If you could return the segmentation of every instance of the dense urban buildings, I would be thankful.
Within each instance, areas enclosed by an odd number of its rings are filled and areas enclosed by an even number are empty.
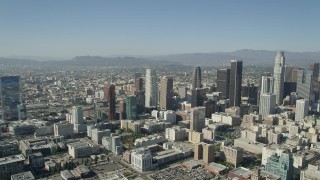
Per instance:
[[[246,60],[231,60],[231,66],[216,67],[206,66],[197,67],[180,65],[138,67],[89,67],[83,66],[75,71],[61,71],[61,67],[49,73],[39,67],[33,74],[23,73],[28,71],[17,72],[18,76],[2,76],[4,80],[1,85],[1,104],[7,111],[0,123],[0,153],[1,179],[28,177],[35,179],[45,178],[76,179],[90,177],[98,179],[117,179],[117,177],[151,179],[166,179],[173,174],[179,172],[184,179],[236,178],[241,179],[305,179],[317,177],[319,171],[320,154],[319,145],[320,103],[317,98],[319,90],[318,64],[305,67],[287,65],[283,68],[284,57],[282,52],[278,52],[275,67],[265,67],[246,65]],[[281,103],[277,103],[277,93],[283,81]],[[145,80],[142,74],[146,72]]]

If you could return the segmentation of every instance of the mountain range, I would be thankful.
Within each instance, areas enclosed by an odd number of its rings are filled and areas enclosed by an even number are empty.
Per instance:
[[[87,66],[120,66],[135,67],[160,65],[181,64],[195,66],[195,65],[206,66],[217,66],[228,65],[231,59],[236,59],[243,60],[244,65],[266,65],[270,66],[274,64],[275,54],[276,56],[276,51],[259,50],[243,49],[245,50],[241,50],[230,52],[200,53],[192,53],[178,54],[158,56],[152,56],[136,57],[132,56],[124,57],[114,57],[88,56],[77,56],[72,59],[68,60],[62,60],[56,61],[52,60],[46,61],[40,61],[29,59],[24,59],[10,58],[0,57],[0,64],[5,65],[57,65],[70,66],[74,65]],[[314,52],[295,52],[285,51],[286,63],[287,64],[297,65],[302,66],[316,62],[320,62],[320,51]]]

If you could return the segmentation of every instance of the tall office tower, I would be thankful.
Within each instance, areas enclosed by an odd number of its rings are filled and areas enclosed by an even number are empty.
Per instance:
[[[22,103],[23,104],[20,104],[16,107],[18,107],[18,119],[21,120],[26,120],[27,118],[26,104]]]
[[[145,112],[145,92],[143,91],[138,91],[140,92],[136,92],[136,96],[137,110],[137,114],[140,114]]]
[[[274,75],[273,73],[274,79],[274,92],[276,95],[276,102],[278,105],[282,105],[283,97],[284,78],[285,72],[285,61],[284,52],[282,51],[278,51],[276,56],[275,58]]]
[[[157,82],[157,78],[156,71],[151,69],[146,69],[146,74],[145,91],[145,107],[149,107],[147,108],[153,107],[157,107],[158,91]]]
[[[203,147],[202,143],[196,143],[194,146],[194,160],[198,160],[203,159]]]
[[[20,81],[20,77],[18,76],[4,76],[0,78],[0,95],[1,101],[2,115],[2,119],[5,120],[14,120],[18,119],[18,105],[22,102],[21,98]]]
[[[137,110],[136,97],[134,96],[127,96],[126,99],[126,113],[127,119],[132,120],[136,120],[137,118]]]
[[[308,100],[312,103],[313,101],[314,103],[314,94],[312,90],[312,83],[313,75],[312,71],[304,69],[299,69],[298,71],[297,84],[297,88],[296,92],[298,93],[298,97]]]
[[[204,100],[203,105],[206,109],[205,117],[210,118],[211,118],[212,114],[215,113],[216,107],[216,102],[211,100],[209,101],[205,101]]]
[[[190,127],[190,131],[202,132],[202,130],[205,126],[205,107],[196,107],[191,109],[191,114]]]
[[[259,114],[263,116],[262,117],[263,119],[269,115],[274,113],[276,104],[276,96],[277,95],[268,93],[264,93],[260,95],[260,101],[259,110]]]
[[[195,88],[197,89],[193,89],[191,93],[191,107],[193,107],[202,106],[204,101],[206,100],[206,90],[208,89],[204,88]]]
[[[241,94],[242,76],[242,68],[243,64],[242,60],[231,60],[230,80],[230,88],[229,93],[230,107],[235,106],[240,106],[241,102]]]
[[[192,77],[192,89],[201,88],[201,69],[198,65],[197,67],[195,67]]]
[[[119,117],[120,115],[119,119],[122,120],[126,119],[126,104],[125,100],[121,99],[120,102],[119,106],[120,104],[119,111]]]
[[[269,93],[273,94],[274,92],[274,78],[270,76],[262,76],[261,87],[261,91],[260,89],[261,94],[268,93]]]
[[[72,109],[72,124],[83,124],[83,114],[82,107],[80,106],[73,106]]]
[[[160,81],[160,108],[164,110],[172,110],[173,108],[173,78],[171,77],[162,77]]]
[[[107,84],[106,86],[105,84],[104,91],[104,97],[106,101],[107,101],[109,106],[108,117],[109,120],[115,120],[116,116],[116,98],[115,85],[113,84]]]
[[[136,79],[135,80],[135,84],[136,92],[143,91],[143,78],[139,77]]]
[[[320,98],[319,99],[320,94],[319,79],[319,69],[320,63],[315,63],[310,65],[309,66],[309,70],[313,72],[312,85],[312,91],[315,96],[315,101],[318,101]]]
[[[309,101],[304,99],[300,99],[296,101],[295,119],[295,121],[299,121],[303,120],[307,115],[308,117],[309,107]]]
[[[285,68],[284,89],[283,87],[283,97],[290,96],[290,95],[292,92],[296,92],[297,82],[297,76],[298,68],[294,66],[290,65],[286,65]]]
[[[221,93],[222,98],[228,99],[229,98],[230,76],[230,69],[218,69],[217,72],[217,82],[216,80],[217,86],[217,92],[221,92],[222,94]]]
[[[243,86],[242,85],[241,95],[242,97],[246,97],[248,98],[247,102],[251,104],[256,104],[258,99],[258,86],[255,86],[254,83],[249,83],[248,81],[247,85]]]
[[[214,162],[215,157],[214,146],[213,144],[203,144],[203,162],[204,160],[205,164],[210,164],[208,163]]]

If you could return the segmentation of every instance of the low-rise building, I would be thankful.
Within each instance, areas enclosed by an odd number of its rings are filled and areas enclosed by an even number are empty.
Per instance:
[[[52,160],[48,160],[50,161],[47,161],[43,164],[45,164],[45,170],[49,172],[50,174],[54,174],[58,170],[56,162]]]
[[[102,138],[105,136],[110,136],[111,132],[112,131],[108,129],[104,130],[100,130],[96,128],[94,129],[92,129],[92,135],[91,137],[94,142],[98,144],[102,144]]]
[[[90,142],[83,142],[79,141],[81,142],[76,142],[68,144],[68,154],[70,155],[74,158],[78,158],[87,157],[93,154],[98,154],[100,151],[99,146],[94,143]]]
[[[25,172],[20,173],[12,175],[11,176],[11,180],[35,180],[35,178],[31,172],[32,171],[27,171]]]
[[[166,139],[169,141],[181,141],[185,140],[188,136],[188,133],[186,128],[182,128],[178,126],[173,126],[175,127],[167,128],[166,129]]]
[[[156,134],[154,135],[152,135],[145,137],[137,139],[136,139],[134,144],[136,148],[140,147],[147,146],[155,144],[163,143],[165,140],[166,139],[162,136],[160,136]]]
[[[189,142],[194,143],[198,143],[203,142],[203,133],[198,132],[194,131],[189,131]]]
[[[216,163],[212,162],[208,164],[205,167],[206,170],[213,174],[218,175],[222,175],[226,173],[227,169],[227,167],[223,165]]]
[[[61,123],[58,123],[54,124],[54,135],[57,136],[71,136],[73,134],[74,130],[74,126],[73,124]]]
[[[153,161],[151,152],[148,148],[144,147],[143,148],[139,148],[134,150],[132,150],[131,157],[131,165],[136,169],[142,172],[151,170],[155,168],[157,166],[153,164]]]
[[[0,141],[0,158],[3,157],[17,154],[21,153],[19,151],[19,146],[17,141],[13,141],[5,140],[4,141]]]
[[[243,149],[239,147],[227,146],[221,145],[220,148],[220,159],[224,160],[231,163],[236,167],[243,161]]]
[[[236,168],[230,171],[228,175],[228,179],[234,179],[245,180],[249,180],[251,176],[252,172],[253,173],[252,171],[248,169],[243,167],[238,167],[240,168]]]
[[[4,179],[10,179],[12,175],[23,172],[24,167],[24,163],[25,159],[23,155],[21,154],[17,155],[13,155],[0,158],[0,179],[6,180]]]

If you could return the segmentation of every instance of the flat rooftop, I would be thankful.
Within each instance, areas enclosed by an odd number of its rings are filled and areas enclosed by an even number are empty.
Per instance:
[[[21,154],[17,155],[14,155],[1,158],[0,159],[0,165],[9,164],[9,163],[13,163],[21,161],[24,161],[25,159],[23,155]]]
[[[35,180],[35,178],[31,172],[29,171],[26,172],[15,174],[11,176],[11,180]]]

